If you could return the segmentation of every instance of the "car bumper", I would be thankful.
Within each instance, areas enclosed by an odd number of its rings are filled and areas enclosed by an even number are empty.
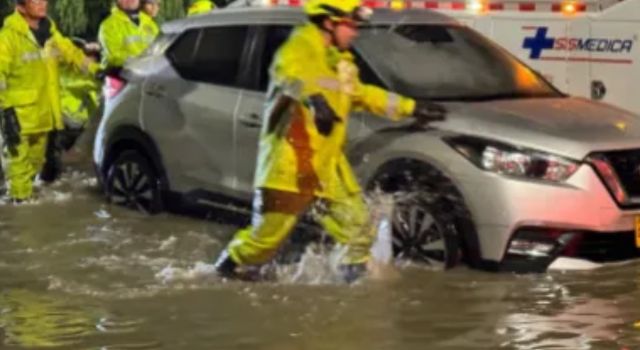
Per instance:
[[[479,238],[481,257],[489,269],[512,271],[544,271],[557,257],[570,256],[599,262],[629,259],[640,257],[640,251],[636,246],[634,228],[635,217],[640,215],[640,210],[624,210],[619,207],[591,166],[583,165],[567,182],[560,184],[527,181],[501,176],[476,169],[475,174],[466,174],[465,178],[475,180],[463,182],[463,192],[474,219]]]

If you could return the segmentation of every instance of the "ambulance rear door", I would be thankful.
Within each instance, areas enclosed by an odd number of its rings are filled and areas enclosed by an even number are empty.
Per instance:
[[[640,75],[638,71],[638,37],[640,33],[640,23],[622,20],[611,20],[602,18],[591,21],[591,30],[592,36],[589,42],[582,44],[591,50],[592,57],[591,66],[591,97],[635,112],[640,112],[640,101],[637,88]]]

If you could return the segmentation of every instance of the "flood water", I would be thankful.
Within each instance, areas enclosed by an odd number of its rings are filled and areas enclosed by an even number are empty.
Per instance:
[[[582,272],[558,272],[521,276],[480,272],[461,267],[447,272],[430,271],[419,267],[398,268],[352,286],[340,284],[323,275],[320,257],[305,259],[306,266],[291,267],[291,273],[284,273],[280,282],[261,283],[223,282],[212,276],[210,263],[234,231],[234,226],[168,214],[151,217],[104,204],[90,172],[66,173],[64,180],[55,186],[41,189],[38,203],[16,207],[0,203],[0,349],[173,349],[195,350],[202,349],[346,349],[640,349],[640,298],[640,263],[633,262]]]

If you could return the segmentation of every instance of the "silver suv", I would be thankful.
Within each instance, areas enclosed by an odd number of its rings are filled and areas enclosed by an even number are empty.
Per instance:
[[[632,114],[610,106],[563,95],[531,69],[498,46],[471,29],[442,14],[417,9],[404,11],[378,10],[371,24],[363,29],[354,49],[363,80],[412,97],[442,104],[448,111],[448,120],[423,129],[409,120],[397,124],[365,113],[353,114],[349,127],[348,154],[365,188],[394,194],[393,247],[397,256],[449,268],[462,261],[476,268],[506,271],[544,271],[559,257],[568,256],[596,261],[628,259],[640,256],[633,223],[640,214],[640,121]],[[235,8],[165,24],[162,35],[143,57],[127,65],[108,93],[105,113],[95,141],[94,158],[101,183],[110,201],[153,213],[164,209],[197,208],[229,209],[248,212],[269,67],[272,57],[293,27],[305,20],[300,8]]]

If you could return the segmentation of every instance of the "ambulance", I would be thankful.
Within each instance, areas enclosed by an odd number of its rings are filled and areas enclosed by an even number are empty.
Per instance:
[[[469,2],[393,2],[397,8],[419,6],[444,12],[480,32],[508,50],[537,71],[565,93],[605,102],[636,113],[640,113],[640,100],[637,87],[640,80],[640,51],[638,39],[640,32],[640,0],[584,2],[516,1],[498,2],[475,0]]]

